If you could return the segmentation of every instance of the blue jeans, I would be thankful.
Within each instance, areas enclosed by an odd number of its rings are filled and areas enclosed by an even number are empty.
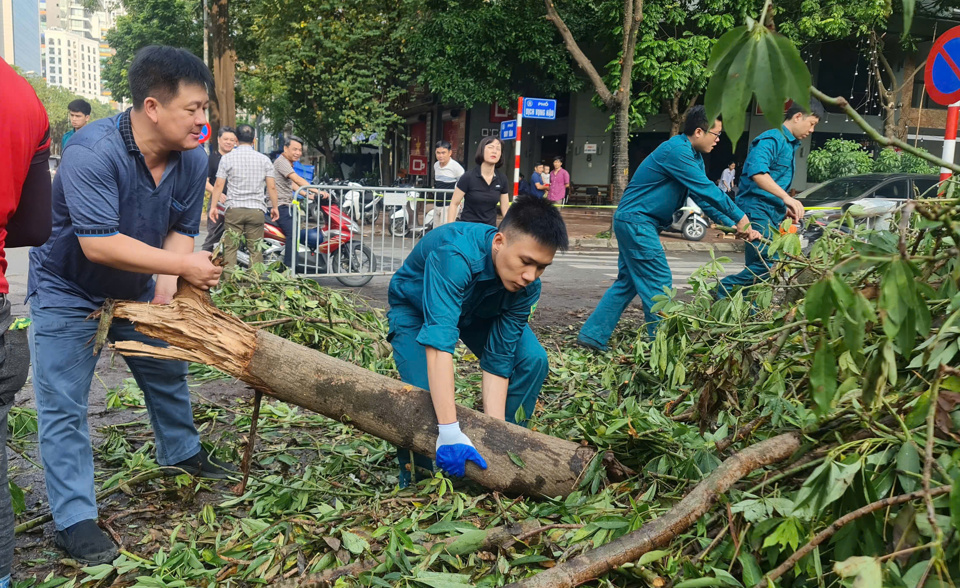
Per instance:
[[[507,422],[524,426],[533,413],[549,368],[547,354],[528,324],[517,343],[513,373],[510,377],[505,407],[505,418]],[[389,337],[398,371],[403,382],[427,390],[429,386],[427,370],[426,347],[418,342],[417,337],[425,319],[415,310],[393,305],[388,313],[391,333]],[[479,319],[460,329],[460,338],[477,357],[481,358],[490,331],[494,323],[493,319],[485,320]],[[409,474],[404,466],[409,463],[411,452],[402,448],[397,451],[401,470],[401,487],[410,483]],[[429,470],[432,466],[432,460],[414,453],[415,465]],[[522,406],[524,418],[518,421],[516,414]]]
[[[768,256],[768,245],[760,242],[748,242],[745,247],[745,268],[740,272],[722,279],[716,291],[718,299],[728,296],[738,287],[751,286],[768,278],[769,271],[778,256]],[[745,209],[744,211],[750,219],[752,227],[757,230],[767,239],[771,240],[778,234],[780,221],[774,219],[771,212],[763,210],[753,210]]]
[[[615,218],[613,225],[618,244],[618,277],[605,294],[579,332],[579,339],[605,350],[608,341],[618,323],[623,312],[638,294],[641,299],[649,337],[654,335],[661,317],[652,312],[653,296],[665,293],[663,288],[672,286],[672,274],[659,238],[655,221],[628,221]]]
[[[87,420],[88,400],[91,382],[99,356],[92,352],[99,321],[86,319],[90,310],[78,308],[40,308],[34,303],[30,310],[32,324],[29,330],[29,344],[33,362],[33,383],[37,405],[40,447],[48,497],[56,528],[62,530],[80,521],[98,519],[95,497],[93,454]],[[162,465],[171,465],[193,456],[200,450],[199,435],[194,425],[189,391],[186,380],[187,364],[180,361],[127,357],[125,360],[144,396],[149,418],[155,434],[157,461]],[[131,322],[116,320],[110,328],[109,340],[132,340],[162,347],[167,344],[136,332]]]

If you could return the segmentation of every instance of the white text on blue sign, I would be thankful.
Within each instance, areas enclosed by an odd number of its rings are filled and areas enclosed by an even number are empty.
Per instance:
[[[556,118],[556,100],[552,99],[525,98],[523,104],[523,117],[527,118],[544,119],[548,119],[552,120]]]

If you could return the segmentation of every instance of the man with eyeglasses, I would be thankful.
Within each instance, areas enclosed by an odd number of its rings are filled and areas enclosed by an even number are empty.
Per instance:
[[[623,312],[636,295],[640,295],[649,336],[653,337],[660,319],[652,310],[654,297],[672,285],[672,276],[657,230],[670,225],[674,211],[681,207],[689,195],[711,219],[724,225],[737,226],[737,237],[752,241],[761,237],[760,233],[750,228],[750,220],[719,187],[707,177],[702,155],[712,151],[721,137],[722,125],[721,120],[708,121],[703,106],[696,106],[687,114],[683,134],[675,136],[655,149],[639,166],[624,193],[614,216],[613,226],[619,249],[619,270],[617,279],[604,295],[597,307],[579,332],[578,341],[582,346],[606,351],[607,343]]]

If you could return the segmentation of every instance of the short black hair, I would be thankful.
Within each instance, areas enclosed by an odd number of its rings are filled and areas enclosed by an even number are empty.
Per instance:
[[[213,86],[212,74],[202,60],[185,49],[156,45],[141,48],[136,54],[128,70],[128,81],[134,106],[138,110],[142,109],[146,98],[154,97],[162,104],[166,104],[179,94],[181,84],[194,84],[202,86],[209,94]]]
[[[92,107],[86,100],[80,99],[75,99],[68,104],[68,111],[73,112],[79,112],[86,116],[90,115],[92,111]]]
[[[254,129],[251,125],[247,124],[242,124],[237,126],[236,134],[237,138],[240,143],[253,143],[255,137],[255,133]]]
[[[509,208],[499,226],[498,231],[502,233],[514,231],[528,235],[532,237],[541,244],[565,252],[569,246],[567,230],[559,209],[549,199],[528,195],[519,195]]]
[[[292,142],[296,142],[303,146],[305,142],[299,137],[294,135],[290,135],[283,140],[283,147],[285,148],[291,145]]]
[[[446,149],[452,151],[452,147],[451,143],[445,140],[439,140],[435,145],[435,149],[439,149],[441,148]]]
[[[475,156],[475,162],[478,166],[484,162],[484,151],[486,146],[496,141],[502,144],[502,142],[498,137],[492,136],[482,138],[479,144]],[[503,164],[502,150],[501,152],[501,156],[495,164],[495,168],[500,168]]]
[[[558,160],[562,165],[564,162],[564,161],[562,157],[558,155],[553,158],[553,162],[557,162]]]
[[[229,133],[236,134],[236,132],[234,128],[229,126],[221,126],[218,131],[218,137],[222,137],[224,134]]]
[[[812,116],[821,119],[825,119],[825,110],[823,105],[817,97],[810,96],[810,106],[809,110],[805,110],[796,102],[792,102],[789,108],[786,110],[784,120],[791,120],[797,113],[801,113],[807,116]]]
[[[701,105],[698,105],[689,110],[684,122],[684,134],[689,137],[694,135],[696,130],[700,129],[707,133],[713,127],[716,121],[720,121],[722,119],[718,116],[715,121],[707,121],[707,117],[705,107]]]

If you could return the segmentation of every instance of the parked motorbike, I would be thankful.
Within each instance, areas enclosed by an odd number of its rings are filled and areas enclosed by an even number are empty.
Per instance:
[[[370,282],[372,275],[334,275],[340,273],[371,273],[377,270],[377,259],[371,249],[359,240],[360,226],[341,210],[335,194],[334,196],[308,208],[318,208],[323,222],[318,226],[308,222],[306,227],[300,230],[298,249],[295,255],[296,273],[315,275],[331,273],[345,286],[360,287]],[[287,237],[276,223],[266,218],[264,227],[263,260],[266,265],[283,260]],[[250,268],[250,253],[244,243],[237,252],[237,264],[244,268]],[[221,203],[218,207],[222,215],[226,210]],[[298,207],[294,207],[295,214],[301,214]]]
[[[694,202],[692,198],[687,197],[685,205],[673,213],[671,224],[662,230],[680,233],[685,239],[692,241],[699,241],[703,239],[706,233],[709,228],[709,224],[700,207]]]
[[[364,225],[371,225],[378,219],[383,206],[383,193],[379,194],[368,188],[361,182],[348,181],[337,184],[348,186],[349,190],[343,191],[340,197],[342,204],[342,210],[353,219],[362,220]]]
[[[394,205],[386,207],[390,221],[387,227],[389,233],[394,236],[410,236],[419,237],[424,235],[435,227],[436,216],[442,212],[436,206],[424,213],[422,224],[416,225],[416,208],[418,204],[426,204],[420,200],[425,196],[415,189],[411,189],[405,193],[406,200],[403,205]]]

